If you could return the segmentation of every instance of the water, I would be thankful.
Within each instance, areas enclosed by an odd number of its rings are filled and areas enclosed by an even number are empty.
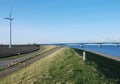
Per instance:
[[[83,49],[93,51],[107,55],[113,56],[120,57],[120,46],[118,47],[113,46],[115,45],[102,45],[102,47],[98,47],[98,45],[85,45],[81,48],[80,47],[80,46],[76,44],[77,45],[67,45],[70,47],[74,48]]]
[[[80,45],[76,44],[70,44],[72,45],[68,44],[70,45],[61,45],[63,46],[67,46],[73,48],[82,49],[88,50],[100,53],[107,55],[116,57],[120,58],[120,44],[119,47],[115,47],[114,45],[102,45],[102,47],[98,47],[98,45],[85,45],[81,48]]]

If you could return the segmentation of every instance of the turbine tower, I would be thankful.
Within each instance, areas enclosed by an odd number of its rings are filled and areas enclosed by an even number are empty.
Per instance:
[[[9,17],[3,18],[9,20],[10,21],[9,25],[10,23],[10,34],[9,32],[10,36],[9,48],[13,47],[12,46],[12,22],[13,18],[11,17],[12,15],[12,8],[9,15]]]

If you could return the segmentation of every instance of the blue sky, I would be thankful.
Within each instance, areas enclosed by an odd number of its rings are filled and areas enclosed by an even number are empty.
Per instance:
[[[9,42],[9,21],[8,21],[2,18],[9,16],[9,14],[11,7],[13,7],[13,11],[12,15],[14,19],[12,27],[12,43],[15,44],[19,44],[40,43],[53,43],[74,42],[85,42],[90,41],[88,42],[99,41],[119,41],[120,39],[120,0],[0,0],[0,44],[8,44]]]

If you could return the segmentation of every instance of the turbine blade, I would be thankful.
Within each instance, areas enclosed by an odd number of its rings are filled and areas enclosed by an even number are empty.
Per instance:
[[[11,18],[12,12],[12,8],[11,8],[9,16],[9,18]]]
[[[5,18],[3,19],[11,19],[7,17]]]

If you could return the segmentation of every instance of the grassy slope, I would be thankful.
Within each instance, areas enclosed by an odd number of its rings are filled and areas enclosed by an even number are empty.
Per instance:
[[[29,53],[18,55],[5,58],[0,58],[0,60],[9,60],[18,58],[23,57],[29,54],[33,53],[34,52],[29,52]],[[44,53],[45,52],[53,48],[55,48],[55,46],[41,46],[39,50],[38,51],[39,53],[38,54]]]
[[[62,84],[114,84],[114,80],[105,78],[95,67],[96,67],[94,63],[84,62],[82,61],[81,56],[80,56],[72,49],[66,48],[64,48],[60,50],[32,64],[4,78],[0,80],[0,84],[57,84],[55,83]]]

